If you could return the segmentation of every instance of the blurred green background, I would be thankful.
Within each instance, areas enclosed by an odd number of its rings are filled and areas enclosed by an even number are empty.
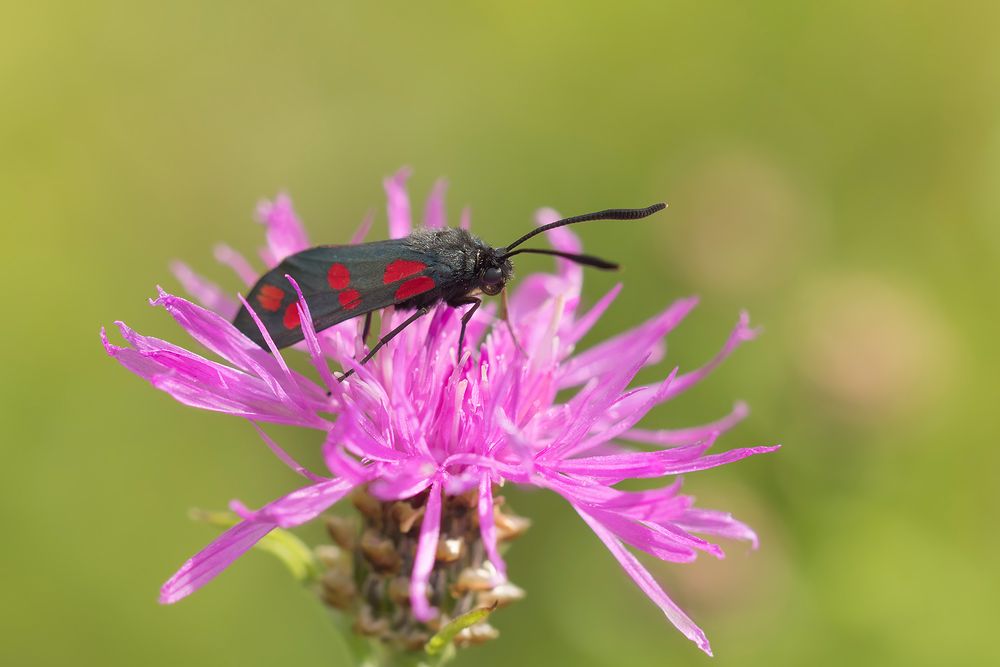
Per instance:
[[[744,306],[766,331],[699,389],[649,418],[653,426],[692,424],[723,414],[737,397],[749,400],[754,413],[722,443],[728,447],[782,442],[782,452],[687,478],[687,488],[704,506],[730,509],[760,531],[760,551],[729,544],[727,561],[654,568],[667,589],[709,633],[720,665],[997,664],[998,373],[1000,217],[1000,4],[987,2],[622,2],[144,3],[6,3],[0,34],[0,182],[5,296],[1,399],[3,425],[1,662],[6,665],[344,665],[347,658],[324,610],[269,557],[253,553],[196,596],[168,609],[154,602],[160,583],[214,534],[185,518],[188,507],[221,508],[233,496],[258,505],[298,485],[241,420],[181,407],[103,355],[98,329],[121,318],[144,333],[185,341],[164,312],[145,305],[157,284],[180,290],[166,267],[176,257],[235,288],[210,251],[221,240],[251,254],[263,237],[250,217],[256,200],[287,188],[317,242],[343,240],[368,210],[378,211],[376,238],[385,234],[381,179],[406,163],[416,168],[410,191],[418,208],[438,175],[450,178],[449,218],[471,204],[475,230],[499,244],[526,230],[536,207],[551,205],[567,214],[668,200],[669,211],[643,224],[595,224],[578,230],[590,250],[624,262],[626,290],[589,342],[634,324],[679,296],[698,293],[703,304],[671,339],[670,362],[689,369],[715,352]],[[567,506],[551,495],[510,491],[512,505],[536,524],[509,555],[512,577],[530,597],[494,618],[502,640],[464,653],[458,665],[696,665],[710,661],[665,622]],[[317,434],[282,430],[282,443],[307,460]],[[618,278],[591,272],[586,293],[592,300]],[[548,266],[545,258],[524,258],[519,271]]]

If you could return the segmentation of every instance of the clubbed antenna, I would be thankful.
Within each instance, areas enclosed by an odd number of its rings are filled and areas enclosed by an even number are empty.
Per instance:
[[[536,235],[555,228],[578,223],[597,220],[631,220],[645,218],[667,207],[666,203],[657,203],[646,208],[640,209],[609,209],[563,219],[539,227],[524,235],[506,247],[504,257],[508,257],[512,254],[509,251]]]

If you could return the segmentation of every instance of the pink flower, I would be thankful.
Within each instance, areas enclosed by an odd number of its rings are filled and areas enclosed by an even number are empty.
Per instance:
[[[161,290],[152,304],[163,307],[200,344],[225,361],[220,363],[162,340],[143,336],[118,322],[126,347],[115,346],[102,331],[105,349],[123,365],[185,404],[248,418],[277,457],[308,480],[306,485],[253,512],[235,501],[232,508],[244,518],[185,564],[162,588],[160,602],[173,603],[203,586],[274,528],[296,526],[313,519],[354,489],[363,486],[380,501],[399,500],[427,493],[408,592],[414,617],[426,622],[436,615],[427,594],[440,529],[442,499],[476,490],[482,544],[499,578],[506,577],[493,520],[493,487],[508,482],[545,488],[562,496],[598,536],[627,573],[683,634],[711,653],[705,634],[667,595],[628,547],[667,561],[690,562],[700,550],[722,558],[722,548],[698,535],[748,540],[756,547],[755,532],[725,512],[694,508],[692,497],[680,494],[680,475],[700,471],[778,448],[756,447],[709,453],[717,437],[747,415],[743,403],[715,423],[679,430],[646,430],[638,424],[650,410],[696,385],[743,342],[755,336],[743,314],[718,354],[699,369],[670,372],[662,382],[633,386],[637,371],[664,359],[664,339],[695,306],[695,299],[682,299],[633,329],[578,353],[576,345],[616,299],[620,284],[585,311],[581,305],[582,268],[560,258],[553,273],[531,274],[519,280],[511,297],[510,318],[523,354],[491,307],[483,307],[470,323],[462,356],[456,359],[459,316],[443,305],[415,323],[363,367],[354,361],[363,355],[358,318],[315,334],[304,299],[299,301],[306,340],[298,346],[310,356],[318,381],[291,370],[280,355],[265,352],[229,324],[239,302],[180,264],[174,273],[205,308]],[[259,208],[269,244],[260,255],[269,267],[310,244],[286,196]],[[296,425],[321,431],[327,474],[313,474],[294,461],[257,424],[265,422]],[[386,181],[390,234],[396,238],[410,233],[411,221],[405,171]],[[223,247],[216,254],[249,286],[257,275],[233,250]],[[436,187],[426,207],[425,225],[444,225],[443,186]],[[564,227],[547,233],[553,248],[580,253],[579,239]],[[663,487],[642,492],[615,489],[620,481],[642,478],[669,478]],[[330,361],[357,374],[338,384],[329,368]],[[390,310],[383,313],[382,328],[387,331],[402,319]],[[539,225],[558,218],[552,210],[539,212]]]

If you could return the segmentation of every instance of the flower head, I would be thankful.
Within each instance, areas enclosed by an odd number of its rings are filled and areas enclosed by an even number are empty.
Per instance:
[[[305,340],[300,346],[316,369],[316,380],[290,369],[280,353],[263,351],[230,324],[239,302],[183,265],[174,266],[176,275],[202,306],[162,291],[151,304],[162,307],[200,344],[223,360],[218,362],[159,339],[146,337],[118,322],[126,347],[115,346],[102,331],[105,349],[125,366],[185,404],[245,417],[282,461],[306,479],[305,485],[255,511],[233,502],[242,520],[189,560],[162,588],[160,601],[171,604],[200,588],[276,527],[291,527],[310,521],[357,488],[386,506],[403,500],[419,512],[403,571],[412,619],[431,624],[440,618],[441,592],[434,590],[434,574],[441,565],[442,515],[450,525],[454,499],[465,498],[481,541],[482,558],[497,585],[507,578],[498,546],[498,519],[507,520],[494,506],[494,490],[505,482],[544,488],[561,495],[611,552],[625,571],[681,632],[710,653],[703,631],[672,601],[628,547],[674,563],[693,561],[700,550],[721,558],[723,550],[702,535],[757,541],[752,530],[726,513],[693,507],[692,497],[680,494],[680,475],[727,464],[777,447],[756,447],[709,453],[718,436],[746,416],[742,403],[715,423],[678,430],[646,430],[638,423],[653,408],[692,388],[754,332],[743,314],[718,354],[699,369],[670,372],[661,382],[634,386],[639,369],[662,361],[666,337],[695,306],[695,299],[681,299],[640,325],[579,353],[575,348],[620,293],[620,284],[586,310],[581,307],[582,268],[559,258],[554,272],[533,274],[519,280],[510,299],[509,327],[499,325],[494,306],[483,307],[469,322],[464,351],[458,355],[459,315],[443,304],[405,330],[364,366],[357,363],[366,351],[355,319],[316,334],[300,292],[299,305]],[[269,267],[310,244],[286,196],[258,209],[269,241],[260,256]],[[259,425],[268,421],[319,430],[327,474],[309,472],[273,441]],[[405,170],[386,181],[390,236],[401,237],[412,231]],[[249,286],[257,276],[242,257],[226,247],[216,253]],[[443,186],[437,186],[427,204],[424,226],[444,226]],[[557,250],[580,253],[580,241],[563,227],[547,233]],[[620,481],[666,477],[663,487],[642,491],[618,490]],[[383,311],[381,329],[387,332],[407,315]],[[356,373],[344,383],[336,382],[329,362]],[[538,214],[539,225],[556,219],[556,213],[547,209]]]

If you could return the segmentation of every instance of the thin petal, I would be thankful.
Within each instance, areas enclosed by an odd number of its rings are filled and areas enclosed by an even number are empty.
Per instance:
[[[749,318],[746,312],[743,312],[736,326],[730,334],[722,349],[705,365],[693,371],[680,375],[671,386],[669,391],[661,398],[665,402],[686,391],[706,377],[718,366],[737,348],[744,342],[751,340],[756,336],[757,331],[749,327]],[[622,404],[622,409],[628,409],[627,404]]]
[[[324,428],[329,425],[313,411],[302,407],[275,394],[271,386],[259,378],[207,359],[159,339],[142,336],[119,321],[121,334],[134,349],[118,347],[108,342],[106,334],[102,329],[102,338],[107,352],[130,370],[148,380],[153,386],[166,392],[182,403],[195,407],[237,415],[257,420],[319,428]]]
[[[633,356],[642,352],[651,353],[660,343],[661,339],[678,325],[697,304],[697,299],[691,298],[677,301],[662,313],[633,329],[597,345],[567,361],[560,370],[559,387],[564,388],[579,385],[596,376],[620,365],[623,353]],[[655,363],[658,359],[654,356],[649,363]]]
[[[268,245],[266,258],[270,266],[275,266],[288,256],[306,249],[310,246],[308,238],[303,226],[294,212],[291,201],[287,194],[281,192],[273,202],[263,201],[258,205],[257,214],[259,221],[267,227],[266,236]]]
[[[214,250],[214,256],[217,261],[225,265],[229,266],[246,286],[250,286],[256,283],[259,276],[243,255],[225,244],[218,244]]]
[[[406,183],[411,173],[409,168],[404,167],[391,177],[384,180],[384,185],[388,200],[387,205],[390,238],[402,238],[409,235],[412,229],[409,198],[406,189]]]
[[[741,421],[749,414],[749,408],[745,402],[737,402],[730,414],[714,422],[701,426],[684,429],[651,430],[639,429],[632,429],[621,435],[621,439],[636,442],[672,446],[689,444],[707,438],[713,433],[724,433]]]
[[[369,233],[374,220],[374,214],[370,212],[365,215],[365,216],[359,226],[351,237],[350,242],[351,245],[362,244]]]
[[[310,481],[317,482],[325,481],[326,478],[316,475],[300,464],[289,454],[282,448],[255,422],[251,420],[251,423],[259,435],[271,451],[287,466]]]
[[[301,488],[268,504],[256,511],[240,511],[243,518],[250,521],[268,523],[284,528],[296,526],[311,520],[337,502],[356,486],[354,481],[341,478],[336,478]]]
[[[277,526],[273,523],[259,523],[244,521],[227,530],[208,546],[186,562],[161,588],[159,602],[163,604],[172,604],[189,595],[213,579]]]
[[[676,524],[689,531],[740,540],[749,541],[754,549],[758,548],[759,544],[757,535],[749,526],[735,519],[728,513],[714,510],[689,508],[685,511],[675,520]]]
[[[293,287],[298,297],[298,307],[300,315],[300,322],[312,363],[322,379],[330,394],[339,391],[339,384],[333,377],[326,360],[321,351],[308,305],[298,284],[290,275],[286,274],[285,277]]]
[[[184,287],[184,289],[208,309],[218,313],[227,320],[235,317],[237,310],[236,302],[228,296],[214,283],[200,276],[184,263],[176,260],[171,265],[171,270]]]
[[[575,509],[619,562],[622,567],[639,587],[663,612],[673,625],[707,654],[712,655],[711,647],[704,633],[667,595],[653,577],[639,562],[636,557],[623,546],[608,529],[597,520],[578,508]]]
[[[576,320],[566,338],[569,345],[575,345],[596,323],[616,298],[623,288],[623,283],[617,283],[612,289],[594,304],[586,314]]]
[[[448,184],[445,179],[439,179],[435,184],[427,201],[425,209],[424,226],[432,229],[446,227],[445,206],[445,194]]]
[[[655,391],[646,391],[646,401],[622,416],[615,423],[595,429],[596,434],[585,440],[576,447],[567,451],[564,455],[569,456],[595,448],[619,436],[630,429],[648,413],[650,409],[662,401],[662,396],[668,392],[677,372],[676,367]],[[618,418],[621,414],[616,405],[609,412],[608,416],[612,418]]]
[[[499,553],[494,518],[494,507],[492,489],[492,483],[489,473],[483,473],[480,483],[477,508],[481,535],[487,555],[501,577],[506,580],[506,565]]]
[[[781,446],[741,448],[714,455],[691,457],[688,450],[695,451],[704,445],[691,446],[650,452],[580,458],[560,462],[556,469],[565,474],[574,474],[611,483],[630,478],[643,478],[682,474],[703,470],[731,463],[754,455],[776,451]]]
[[[410,601],[414,617],[418,620],[425,622],[432,620],[438,611],[430,606],[427,597],[430,574],[435,561],[441,522],[441,486],[438,481],[431,485],[427,501],[414,561],[410,584]]]

